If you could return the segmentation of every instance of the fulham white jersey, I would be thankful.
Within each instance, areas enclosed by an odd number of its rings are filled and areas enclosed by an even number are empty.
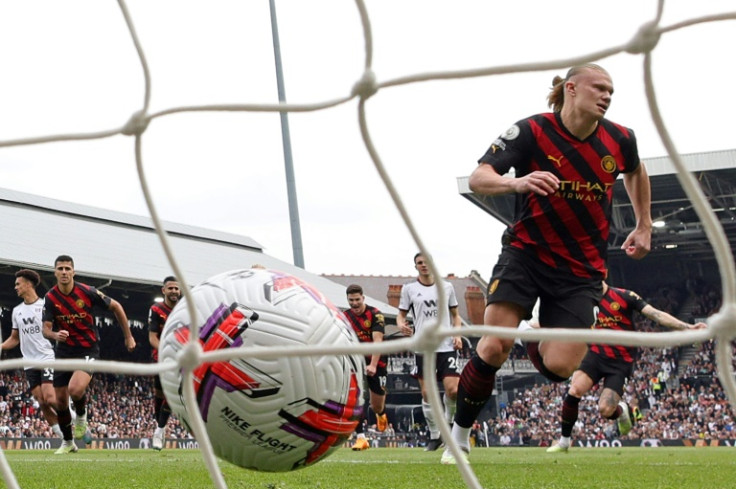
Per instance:
[[[32,304],[21,303],[13,309],[12,316],[12,328],[18,330],[22,355],[26,359],[39,360],[39,361],[55,359],[53,348],[49,340],[45,338],[42,333],[42,312],[44,305],[44,299],[40,298]]]
[[[418,280],[402,285],[399,305],[399,309],[407,311],[413,318],[415,334],[421,333],[422,328],[437,322],[439,318],[438,304],[439,304],[436,284],[429,286],[423,284]],[[458,306],[454,288],[449,282],[442,280],[441,282],[449,308]],[[452,337],[446,337],[438,347],[435,352],[443,352],[454,351]],[[453,327],[448,310],[439,328],[449,329]]]

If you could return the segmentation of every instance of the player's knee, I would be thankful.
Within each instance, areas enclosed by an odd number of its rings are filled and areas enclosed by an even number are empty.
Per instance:
[[[476,347],[476,352],[483,361],[490,364],[497,365],[499,360],[504,361],[508,356],[512,348],[514,343],[513,339],[507,340],[491,337],[483,337]]]
[[[80,399],[84,396],[85,392],[85,389],[75,388],[70,387],[69,392],[70,397],[73,399]]]
[[[544,366],[548,372],[561,379],[566,380],[572,376],[578,365],[571,365],[568,360],[557,357],[553,357],[547,354],[542,361]]]
[[[453,400],[457,399],[457,392],[458,388],[456,383],[455,385],[447,386],[445,389],[445,395],[449,398]]]
[[[568,371],[564,366],[555,365],[551,366],[547,365],[543,358],[542,360],[538,365],[538,369],[541,374],[545,377],[553,382],[564,382],[569,379],[574,371],[574,369]]]
[[[600,415],[605,418],[610,419],[615,415],[617,405],[605,401],[601,401],[598,406]]]

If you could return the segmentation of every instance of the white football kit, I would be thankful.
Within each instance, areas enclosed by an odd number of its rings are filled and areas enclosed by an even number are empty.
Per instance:
[[[423,284],[418,280],[402,285],[399,306],[399,310],[405,310],[412,314],[415,333],[419,333],[427,325],[435,323],[439,318],[438,306],[439,302],[436,283],[430,286]],[[457,307],[458,303],[453,286],[448,281],[440,280],[447,302],[447,307]],[[452,337],[447,337],[437,347],[436,352],[449,352],[454,351]],[[453,329],[449,311],[444,314],[440,329]]]
[[[24,358],[34,360],[42,361],[55,359],[53,348],[49,340],[44,337],[42,331],[42,312],[44,305],[44,300],[40,298],[32,304],[21,303],[13,309],[12,316],[12,328],[18,330],[19,334],[21,351]]]

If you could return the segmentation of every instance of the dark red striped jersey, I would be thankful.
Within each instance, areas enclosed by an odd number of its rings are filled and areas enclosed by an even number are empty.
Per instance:
[[[517,178],[536,171],[549,171],[560,179],[560,188],[554,195],[544,196],[533,193],[517,194],[514,221],[504,234],[503,244],[522,250],[551,267],[569,271],[576,276],[584,278],[605,279],[607,251],[614,182],[619,174],[634,171],[640,164],[635,136],[632,130],[604,119],[600,120],[596,129],[589,137],[581,141],[571,134],[562,124],[559,113],[543,113],[519,121],[493,142],[479,162],[491,164],[498,174],[504,175],[513,167]]]
[[[172,310],[164,301],[155,303],[150,307],[148,317],[148,328],[149,332],[153,333],[160,339],[165,323]],[[152,359],[157,362],[158,359],[158,350],[152,348]]]
[[[365,311],[360,315],[356,315],[351,309],[347,309],[344,313],[356,334],[360,342],[373,342],[372,332],[376,332],[385,333],[385,321],[384,316],[377,308],[370,306],[366,306]],[[379,360],[379,366],[384,368],[387,364],[387,357],[382,355]],[[366,356],[366,362],[370,363],[370,356]]]
[[[70,333],[66,342],[57,346],[61,348],[64,346],[80,348],[90,348],[96,345],[99,339],[98,329],[93,312],[95,306],[108,310],[112,300],[94,287],[76,281],[70,295],[63,294],[56,285],[48,291],[45,297],[43,316],[43,321],[51,321],[53,330],[66,330]]]
[[[633,291],[619,288],[608,287],[607,292],[603,295],[599,308],[595,329],[606,329],[622,331],[635,331],[633,319],[634,312],[640,312],[649,304]],[[588,350],[606,358],[617,359],[632,363],[636,358],[637,348],[618,345],[591,344]]]

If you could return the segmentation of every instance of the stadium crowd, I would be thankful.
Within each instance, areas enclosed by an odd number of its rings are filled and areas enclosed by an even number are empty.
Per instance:
[[[152,418],[153,377],[114,375],[116,374],[96,374],[90,386],[88,406],[89,430],[93,438],[132,438],[149,437],[155,428],[155,423]],[[36,400],[30,396],[23,374],[19,371],[0,372],[0,434],[6,438],[51,437],[51,430],[40,414]],[[169,424],[168,438],[191,438],[189,434],[173,416]]]
[[[676,348],[641,348],[633,377],[626,387],[625,397],[633,404],[638,404],[643,415],[626,439],[736,439],[733,410],[720,385],[715,370],[714,342],[710,341],[701,345]],[[477,445],[548,445],[559,436],[559,415],[561,402],[567,388],[566,384],[541,383],[514,392],[506,403],[499,403],[496,417],[475,425],[472,434]],[[150,437],[155,427],[152,417],[153,377],[95,374],[91,385],[88,404],[90,434],[95,438],[131,438]],[[0,438],[53,437],[51,430],[40,414],[38,404],[30,395],[23,373],[19,371],[1,371],[0,376]],[[672,289],[662,289],[648,299],[652,305],[666,311],[678,311],[688,295],[695,298],[689,314],[694,318],[711,316],[720,306],[720,298],[716,288],[689,283],[698,290],[679,291]],[[615,422],[602,422],[597,410],[598,389],[594,388],[580,403],[580,415],[573,435],[574,439],[602,440],[617,437]],[[388,446],[421,446],[426,440],[426,428],[419,423],[409,423],[410,416],[396,416],[388,433],[379,435],[370,425],[365,428],[375,441],[381,436]],[[168,426],[168,438],[191,438],[189,434],[173,415]],[[642,315],[638,317],[640,331],[655,331],[656,327]],[[402,365],[409,359],[406,355],[397,354],[396,363]],[[685,359],[680,356],[689,351],[692,357]]]

